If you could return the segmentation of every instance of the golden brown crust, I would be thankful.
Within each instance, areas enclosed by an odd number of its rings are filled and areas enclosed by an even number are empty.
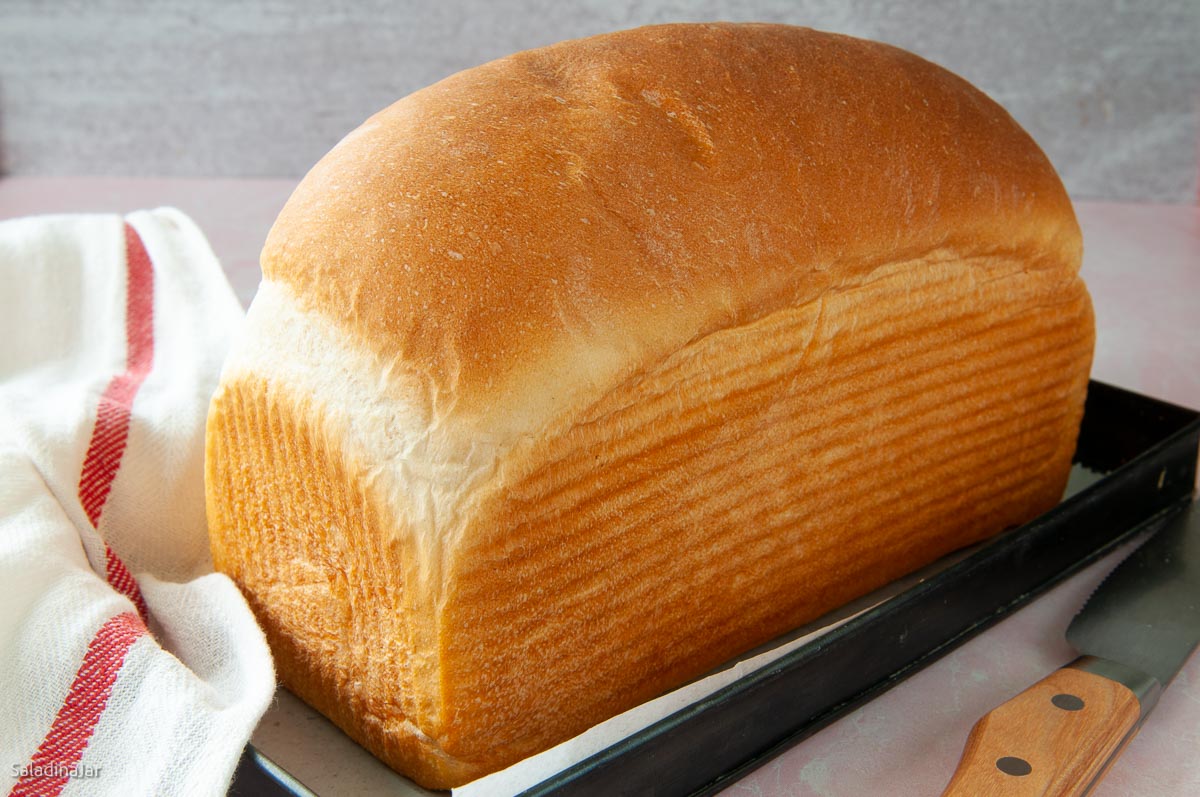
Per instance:
[[[431,621],[431,612],[405,587],[405,562],[415,557],[403,538],[381,533],[394,519],[382,519],[362,471],[345,453],[320,411],[307,399],[258,377],[226,380],[211,407],[206,455],[207,507],[214,566],[238,583],[262,626],[274,655],[279,681],[392,766],[435,788],[465,782],[476,771],[447,756],[413,724],[423,715],[417,703],[438,699],[428,687],[435,677],[416,684],[422,673],[414,651],[414,626]]]
[[[870,284],[704,338],[610,395],[581,423],[516,461],[476,514],[457,554],[441,619],[441,685],[444,715],[457,718],[440,736],[444,750],[470,760],[484,751],[494,766],[508,764],[688,680],[743,652],[943,555],[1047,511],[1062,495],[1078,428],[1092,344],[1090,303],[1081,283],[1065,287],[1045,273],[1016,274],[996,262],[989,265],[1009,278],[982,284],[971,273],[985,264],[952,260],[892,264]]]
[[[942,249],[964,256],[1007,252],[1034,268],[1077,269],[1080,256],[1079,233],[1068,198],[1044,154],[1002,108],[958,77],[905,51],[876,43],[784,25],[662,25],[585,39],[516,55],[452,76],[377,113],[326,156],[300,184],[271,232],[262,258],[265,277],[291,285],[302,303],[334,319],[364,345],[409,374],[440,408],[519,433],[596,399],[623,377],[704,334],[812,299],[830,287],[857,279],[880,263]]]
[[[1061,496],[1081,416],[1093,342],[1091,305],[1078,273],[1081,238],[1068,200],[1045,156],[1005,112],[962,80],[912,55],[881,44],[776,25],[668,25],[618,33],[523,53],[456,75],[377,114],[315,166],[284,209],[263,251],[264,283],[210,412],[206,472],[214,562],[243,588],[268,634],[283,682],[383,759],[428,787],[454,786],[542,749],[953,549],[1039,514]]]

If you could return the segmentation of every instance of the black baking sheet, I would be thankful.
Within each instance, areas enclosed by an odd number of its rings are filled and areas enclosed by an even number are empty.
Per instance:
[[[1071,484],[1063,501],[1047,514],[903,581],[886,600],[780,659],[556,775],[524,793],[523,797],[570,797],[576,795],[660,795],[664,797],[711,794],[955,648],[1191,498],[1200,443],[1200,413],[1094,381],[1090,385]],[[251,747],[247,747],[235,775],[230,795],[308,795],[312,793]]]

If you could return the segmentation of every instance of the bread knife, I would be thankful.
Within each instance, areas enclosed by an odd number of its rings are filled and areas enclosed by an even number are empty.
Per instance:
[[[1093,593],[1067,629],[1066,638],[1081,656],[981,718],[971,730],[958,767],[942,796],[1086,795],[1092,790],[1143,723],[1161,694],[1200,642],[1200,511],[1191,503],[1113,570]]]

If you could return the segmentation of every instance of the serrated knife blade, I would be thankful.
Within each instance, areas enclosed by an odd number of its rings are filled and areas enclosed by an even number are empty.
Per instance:
[[[1200,642],[1200,511],[1190,505],[1116,567],[1089,598],[1067,630],[1067,640],[1080,654],[1110,661],[1152,677],[1163,687],[1171,681]]]
[[[1086,795],[1102,777],[1154,707],[1160,695],[1200,643],[1200,510],[1191,502],[1114,569],[1089,598],[1068,628],[1067,641],[1081,654],[1079,658],[984,716],[972,729],[958,767],[943,795]]]

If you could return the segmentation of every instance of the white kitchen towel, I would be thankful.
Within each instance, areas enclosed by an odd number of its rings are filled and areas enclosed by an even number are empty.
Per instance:
[[[242,321],[242,312],[206,240],[193,223],[177,210],[163,209],[129,214],[32,217],[0,222],[0,756],[2,793],[13,795],[204,795],[225,793],[241,751],[274,692],[274,675],[268,648],[243,597],[228,579],[212,572],[205,523],[203,472],[205,416],[225,354]]]

